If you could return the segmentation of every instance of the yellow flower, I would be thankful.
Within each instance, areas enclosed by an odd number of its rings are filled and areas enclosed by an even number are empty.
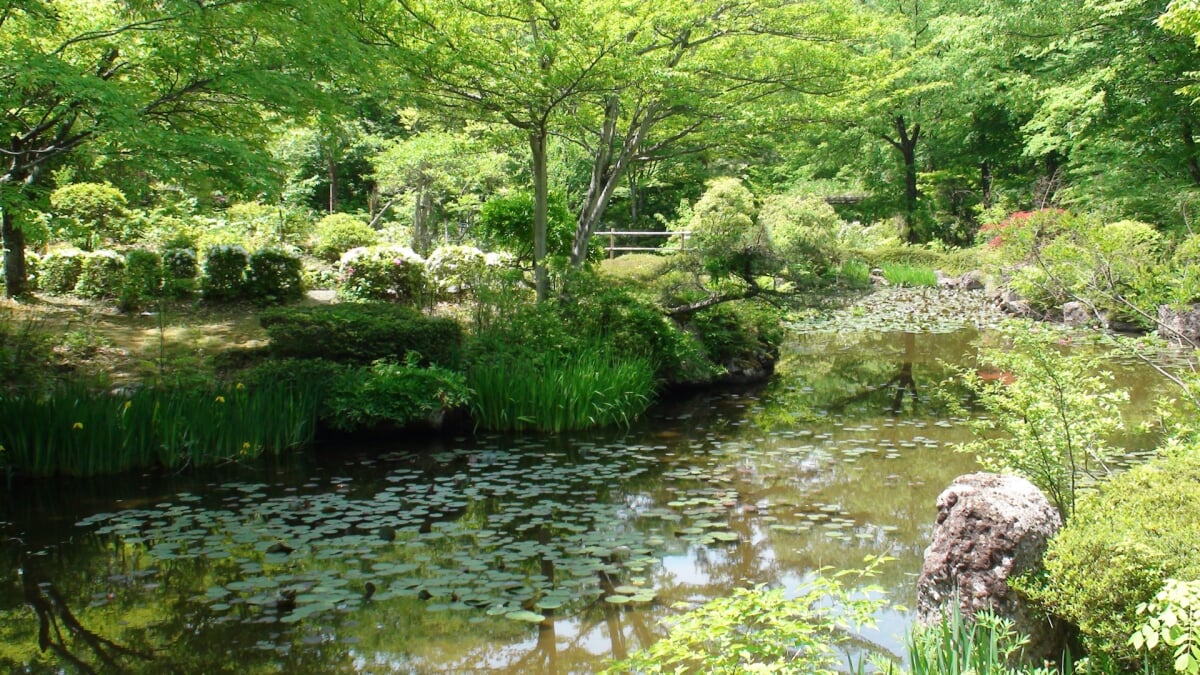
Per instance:
[[[82,430],[83,428],[83,423],[81,422],[75,422],[72,426],[73,431],[74,430]]]
[[[244,384],[240,383],[237,383],[236,388],[236,390],[243,390],[245,389]]]
[[[244,442],[242,446],[242,451],[247,451],[251,448],[251,444],[248,442]]]
[[[225,402],[225,398],[224,397],[219,395],[215,398],[215,402],[222,404],[226,403]]]
[[[131,401],[126,401],[124,404],[124,409],[127,410],[130,408],[132,404]]]

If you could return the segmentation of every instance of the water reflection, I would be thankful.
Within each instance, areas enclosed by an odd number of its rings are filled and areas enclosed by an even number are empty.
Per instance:
[[[446,439],[379,449],[327,449],[313,461],[239,468],[190,478],[146,476],[93,482],[45,483],[5,495],[3,533],[16,539],[3,556],[6,571],[0,591],[0,665],[12,671],[58,672],[63,664],[39,635],[49,615],[64,625],[63,607],[92,634],[64,632],[59,645],[95,669],[105,661],[88,643],[96,639],[127,670],[194,672],[590,672],[657,639],[678,602],[694,604],[755,582],[797,589],[816,568],[857,568],[866,554],[894,555],[881,581],[896,601],[911,604],[920,557],[932,529],[935,495],[956,476],[974,469],[972,460],[950,448],[970,435],[943,403],[965,393],[948,383],[955,364],[970,363],[972,331],[938,335],[895,333],[803,335],[788,348],[776,379],[766,388],[713,394],[664,406],[632,430],[536,439],[500,437]],[[880,615],[881,627],[864,638],[897,653],[909,615],[893,608]],[[1151,375],[1133,369],[1128,377],[1149,391]],[[150,666],[110,645],[153,656]],[[30,582],[43,591],[45,602],[27,594]]]

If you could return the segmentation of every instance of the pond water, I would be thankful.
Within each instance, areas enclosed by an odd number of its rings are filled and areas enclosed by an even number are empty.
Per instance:
[[[315,456],[285,464],[239,467],[188,477],[130,476],[93,481],[40,483],[5,491],[0,532],[10,542],[0,555],[0,667],[9,672],[59,672],[72,657],[103,670],[106,657],[134,672],[587,673],[658,638],[671,614],[750,583],[797,588],[818,568],[855,569],[871,553],[892,555],[880,580],[895,603],[913,605],[916,575],[932,529],[935,497],[953,478],[976,468],[973,459],[952,449],[970,433],[939,401],[962,394],[949,379],[956,364],[971,364],[979,332],[956,315],[951,332],[825,329],[795,332],[773,381],[765,387],[715,393],[659,406],[631,430],[560,436],[399,439],[383,448],[323,448]],[[892,607],[863,639],[898,654],[911,614]],[[1144,405],[1161,386],[1150,369],[1121,364],[1121,379]],[[1147,447],[1148,439],[1130,438],[1131,450]]]

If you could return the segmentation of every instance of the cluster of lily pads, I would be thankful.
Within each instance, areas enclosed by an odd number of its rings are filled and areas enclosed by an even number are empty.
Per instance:
[[[898,332],[947,333],[967,328],[983,329],[999,327],[1007,318],[987,296],[984,291],[968,291],[932,288],[893,287],[879,290],[833,312],[824,311],[792,322],[789,328],[798,333],[865,333]]]

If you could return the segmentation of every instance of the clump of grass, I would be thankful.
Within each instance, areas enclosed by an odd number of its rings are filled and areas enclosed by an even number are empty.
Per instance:
[[[836,277],[839,281],[852,288],[870,286],[870,268],[865,262],[855,259],[845,261],[837,268]]]
[[[917,628],[908,636],[908,651],[912,675],[1016,675],[1021,672],[1030,675],[1050,675],[1047,669],[1020,669],[1014,665],[1027,639],[1016,632],[1011,621],[1001,618],[990,612],[977,612],[973,619],[965,616],[955,601],[939,622],[930,626]]]
[[[587,346],[578,353],[551,353],[533,361],[525,355],[504,355],[475,364],[467,371],[467,382],[474,395],[471,414],[481,427],[494,430],[520,430],[533,429],[553,432],[616,425],[627,425],[649,406],[654,388],[654,367],[648,359],[641,357],[618,357],[601,346]]]
[[[900,264],[892,264],[883,266],[883,276],[891,285],[910,287],[935,287],[937,283],[936,272],[932,268]]]
[[[0,446],[6,448],[4,460],[11,471],[39,476],[62,474],[84,476],[102,475],[155,466],[174,469],[257,457],[266,452],[275,453],[312,441],[322,392],[317,384],[282,383],[249,389],[242,385],[199,389],[142,388],[128,393],[97,394],[82,384],[63,385],[45,396],[15,395],[0,397]]]

